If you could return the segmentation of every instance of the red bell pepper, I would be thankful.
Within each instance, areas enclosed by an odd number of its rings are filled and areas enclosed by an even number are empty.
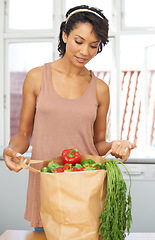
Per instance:
[[[80,163],[81,161],[81,156],[77,149],[66,149],[68,150],[64,150],[62,153],[62,158],[63,164],[69,163],[73,165],[73,167],[76,163]]]

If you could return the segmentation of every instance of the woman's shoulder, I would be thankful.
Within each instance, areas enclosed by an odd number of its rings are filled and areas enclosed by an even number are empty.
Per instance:
[[[43,66],[39,66],[39,67],[32,68],[29,72],[28,70],[27,76],[28,78],[32,78],[35,79],[39,77],[42,77],[43,70]]]
[[[31,90],[29,89],[31,89],[37,96],[40,90],[41,84],[43,73],[43,67],[41,66],[38,67],[36,67],[32,69],[29,71],[28,72],[24,81],[24,83],[23,88]]]
[[[105,83],[105,81],[101,79],[96,77],[96,81],[97,91],[104,93],[109,92],[109,87],[107,83]]]
[[[104,100],[106,99],[108,100],[110,96],[109,95],[109,88],[108,84],[104,82],[105,81],[96,77],[96,89],[98,102],[106,101]]]

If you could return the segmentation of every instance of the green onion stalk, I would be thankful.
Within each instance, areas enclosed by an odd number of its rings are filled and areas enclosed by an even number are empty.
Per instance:
[[[101,235],[103,240],[124,240],[126,236],[126,231],[129,235],[132,221],[132,217],[131,213],[132,203],[130,189],[131,191],[131,176],[128,170],[124,164],[121,161],[113,159],[110,159],[110,160],[103,163],[102,168],[106,170],[107,170],[107,192],[106,196],[104,209],[102,213],[101,211],[100,218],[100,222],[99,235]],[[124,167],[129,175],[130,181],[129,189],[127,195],[127,187],[122,175],[121,171],[117,164],[117,163],[121,163]]]

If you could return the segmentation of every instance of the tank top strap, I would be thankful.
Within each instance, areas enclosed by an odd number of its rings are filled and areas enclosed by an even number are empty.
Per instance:
[[[51,82],[50,80],[51,76],[51,72],[50,67],[51,69],[51,63],[49,62],[50,63],[45,63],[43,66],[43,74],[41,86],[41,90],[46,91],[46,90],[49,91]]]
[[[96,88],[97,80],[97,79],[92,70],[91,71],[91,78],[92,76],[91,81],[87,90],[87,94],[88,98],[93,100],[95,103],[95,100],[97,104],[97,98],[96,94],[97,86]]]

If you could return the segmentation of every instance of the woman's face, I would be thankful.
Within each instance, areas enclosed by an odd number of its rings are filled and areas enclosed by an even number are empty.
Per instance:
[[[63,32],[63,40],[66,44],[66,48],[65,57],[68,57],[72,63],[77,65],[80,66],[84,65],[90,61],[97,53],[100,41],[99,39],[93,30],[93,26],[89,23],[88,22],[84,23],[79,23],[70,33],[68,37],[67,34]]]

